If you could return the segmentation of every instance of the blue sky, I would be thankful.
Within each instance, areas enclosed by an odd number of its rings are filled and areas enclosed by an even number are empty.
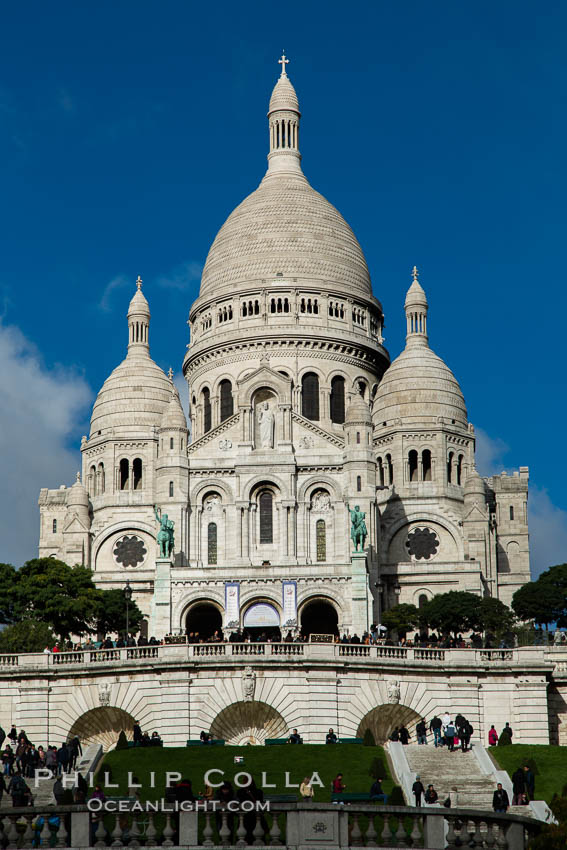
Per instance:
[[[483,472],[530,465],[535,571],[567,558],[567,501],[562,441],[567,406],[564,377],[565,269],[566,5],[558,2],[341,2],[230,3],[122,2],[31,2],[4,6],[0,45],[0,343],[1,369],[0,454],[4,480],[0,502],[5,548],[0,560],[23,560],[36,552],[38,488],[72,481],[81,433],[86,433],[94,394],[126,351],[125,311],[139,273],[152,308],[151,347],[156,362],[179,372],[188,336],[186,321],[210,243],[229,212],[262,178],[267,150],[266,110],[283,47],[291,61],[287,69],[301,101],[303,166],[311,183],[339,208],[359,238],[386,315],[386,343],[393,358],[404,344],[403,298],[415,262],[430,299],[430,343],[460,379],[472,421],[481,431],[479,462]]]

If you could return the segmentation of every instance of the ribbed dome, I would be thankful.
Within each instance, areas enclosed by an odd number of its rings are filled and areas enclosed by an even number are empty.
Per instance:
[[[86,508],[88,511],[89,503],[89,499],[87,491],[80,479],[80,473],[77,473],[77,478],[72,487],[67,490],[66,503],[67,508]]]
[[[293,86],[287,75],[281,75],[273,90],[269,105],[269,114],[274,111],[279,110],[286,110],[299,112],[299,104],[297,95]]]
[[[268,156],[269,168],[259,187],[234,210],[219,231],[210,249],[203,272],[200,291],[200,296],[212,296],[247,289],[251,283],[265,280],[269,285],[280,275],[287,284],[295,278],[302,282],[330,283],[349,293],[371,294],[370,276],[362,250],[354,234],[339,212],[320,194],[310,186],[301,169],[299,147],[300,112],[296,92],[285,71],[286,60],[284,55],[280,61],[283,71],[275,86],[270,100],[269,115],[270,152]]]
[[[383,421],[415,419],[416,422],[444,417],[464,425],[467,421],[466,405],[459,384],[451,371],[443,361],[426,345],[407,347],[393,362],[386,372],[377,390],[374,405],[374,419],[378,426]]]
[[[155,426],[159,427],[164,413],[168,406],[171,396],[171,383],[161,368],[148,355],[128,356],[111,374],[104,383],[95,402],[91,419],[91,436],[110,428]]]
[[[363,424],[372,425],[370,410],[368,405],[360,394],[359,393],[347,407],[345,419],[345,424]]]
[[[468,498],[471,502],[478,501],[484,501],[486,497],[486,493],[484,481],[474,466],[466,479],[464,490],[465,501]]]
[[[370,296],[371,286],[369,271],[361,248],[352,230],[338,211],[301,176],[278,174],[268,178],[234,210],[218,233],[209,252],[203,272],[200,292],[201,296],[218,294],[219,290],[245,289],[250,281],[261,279],[273,280],[280,272],[286,280],[294,277],[328,281],[341,287],[347,292],[358,291]]]

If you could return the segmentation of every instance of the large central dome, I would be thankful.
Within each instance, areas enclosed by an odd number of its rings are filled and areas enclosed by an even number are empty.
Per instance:
[[[280,276],[308,281],[319,281],[365,295],[371,295],[370,275],[362,250],[353,232],[336,208],[310,186],[301,170],[298,140],[300,115],[297,96],[284,68],[270,100],[270,141],[269,168],[260,186],[233,211],[218,233],[210,249],[203,272],[200,293],[201,297],[247,288],[248,283]]]

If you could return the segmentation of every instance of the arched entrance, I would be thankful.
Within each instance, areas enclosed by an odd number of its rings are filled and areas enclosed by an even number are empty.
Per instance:
[[[327,634],[338,635],[338,618],[336,610],[331,603],[322,599],[316,599],[306,603],[301,610],[301,632],[307,637],[311,634]]]
[[[246,702],[242,701],[232,704],[219,713],[211,725],[210,732],[214,738],[224,739],[227,745],[258,745],[263,744],[267,738],[279,738],[286,737],[288,732],[288,726],[282,716],[272,707],[265,703],[251,700]]]
[[[203,602],[192,606],[188,612],[186,618],[186,631],[187,635],[193,634],[194,638],[197,642],[202,639],[206,640],[214,635],[216,630],[222,635],[222,617],[221,613],[217,607],[211,603]]]
[[[96,708],[88,711],[75,721],[68,734],[68,740],[78,736],[84,749],[93,743],[100,744],[106,752],[116,745],[120,732],[124,731],[128,740],[132,740],[135,718],[122,709],[108,706]]]
[[[245,637],[250,636],[252,641],[272,639],[277,641],[281,640],[280,621],[280,615],[276,609],[272,604],[265,602],[255,602],[245,611],[243,619],[243,628]]]
[[[363,737],[368,728],[372,732],[376,744],[382,744],[386,742],[395,728],[405,725],[415,742],[415,727],[421,716],[411,708],[401,704],[395,703],[377,706],[365,715],[358,726],[357,737]]]

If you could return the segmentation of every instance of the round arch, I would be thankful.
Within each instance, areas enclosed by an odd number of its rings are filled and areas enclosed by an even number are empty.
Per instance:
[[[280,713],[267,703],[251,700],[236,702],[223,709],[215,718],[211,724],[210,731],[213,738],[225,740],[227,745],[258,745],[263,744],[267,738],[281,738],[286,736],[288,731],[288,725]]]
[[[87,747],[92,744],[100,744],[105,751],[114,748],[118,740],[121,731],[124,731],[128,740],[132,740],[135,718],[124,710],[113,706],[105,706],[91,709],[79,717],[73,724],[67,736],[67,741],[76,736],[80,739],[83,748]]]
[[[375,744],[380,745],[386,742],[395,728],[405,725],[411,735],[415,740],[415,727],[421,717],[416,711],[408,706],[397,703],[388,703],[377,706],[366,714],[359,723],[356,736],[361,738],[368,729],[373,733]]]
[[[201,482],[196,485],[191,492],[190,499],[193,505],[202,504],[203,495],[210,491],[211,492],[217,491],[221,494],[223,505],[231,504],[235,501],[232,491],[227,487],[225,482],[215,478],[208,478],[205,482]]]
[[[282,498],[288,498],[288,486],[277,476],[270,473],[269,474],[257,475],[247,482],[242,494],[243,500],[251,501],[253,494],[262,486],[270,487],[274,489],[274,496],[277,490],[277,497]]]
[[[140,534],[145,533],[156,542],[156,532],[154,527],[150,527],[149,523],[140,522],[134,523],[126,521],[122,521],[105,528],[94,538],[92,546],[93,558],[94,565],[96,563],[100,550],[108,539],[121,532],[131,532]]]
[[[307,636],[311,634],[330,634],[338,636],[339,632],[338,614],[336,606],[330,599],[323,596],[316,596],[306,599],[301,605],[298,612],[302,633]]]
[[[321,488],[328,488],[333,501],[343,501],[343,492],[337,483],[330,476],[320,475],[313,475],[306,481],[302,483],[298,493],[298,502],[308,502],[316,489]]]
[[[445,516],[442,517],[438,514],[426,510],[424,511],[413,511],[399,518],[390,525],[381,540],[381,555],[386,561],[388,551],[393,539],[399,530],[405,526],[410,526],[414,523],[429,523],[437,525],[443,529],[452,537],[458,553],[458,560],[464,559],[464,552],[463,543],[459,535],[458,529],[454,523]]]
[[[222,632],[223,609],[214,601],[209,599],[199,599],[191,603],[185,610],[183,614],[184,627],[187,634],[194,633],[198,633],[199,639],[206,639],[213,636],[215,631]]]

